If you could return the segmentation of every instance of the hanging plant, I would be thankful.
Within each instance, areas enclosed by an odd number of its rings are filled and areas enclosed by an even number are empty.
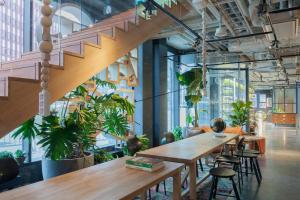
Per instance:
[[[181,74],[177,72],[176,76],[180,85],[185,86],[186,86],[187,94],[185,97],[186,105],[190,108],[194,107],[195,115],[195,121],[194,126],[198,128],[198,111],[197,104],[201,101],[202,97],[203,84],[202,79],[202,69],[200,68],[194,68],[190,70]]]

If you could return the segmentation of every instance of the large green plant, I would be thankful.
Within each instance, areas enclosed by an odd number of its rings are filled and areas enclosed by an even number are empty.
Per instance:
[[[232,115],[229,115],[229,117],[231,120],[231,126],[235,127],[238,126],[243,126],[249,123],[249,116],[250,110],[252,103],[250,102],[246,102],[239,100],[231,104],[233,109],[232,111]]]
[[[187,95],[185,96],[185,100],[187,104],[188,107],[194,107],[195,117],[195,121],[194,126],[198,128],[198,117],[199,119],[197,104],[201,101],[202,97],[203,82],[202,81],[202,69],[200,68],[194,68],[190,70],[181,74],[177,72],[176,75],[180,85],[185,86],[186,86],[187,91]]]
[[[86,151],[91,150],[95,142],[94,135],[97,131],[102,131],[114,135],[124,136],[128,129],[127,116],[134,114],[134,105],[130,103],[127,99],[123,98],[116,94],[110,94],[99,96],[96,95],[96,91],[98,87],[103,86],[115,89],[116,87],[112,84],[94,77],[93,79],[96,83],[96,89],[90,94],[84,85],[79,86],[65,97],[66,101],[60,114],[54,113],[47,117],[44,117],[41,124],[37,125],[35,124],[33,119],[26,122],[14,133],[15,137],[19,136],[23,138],[33,139],[37,136],[42,139],[38,142],[45,150],[45,156],[53,160],[57,160],[67,158],[71,158],[82,157]],[[67,112],[69,103],[72,98],[80,99],[80,106],[70,113]]]

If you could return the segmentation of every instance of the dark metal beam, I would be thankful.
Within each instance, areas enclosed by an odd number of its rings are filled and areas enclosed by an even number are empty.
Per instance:
[[[270,14],[274,14],[278,13],[287,12],[295,10],[299,10],[300,8],[300,6],[296,6],[296,7],[287,8],[285,9],[281,9],[270,11],[269,12]]]
[[[260,35],[270,34],[274,32],[270,31],[268,32],[263,32],[250,34],[237,36],[230,37],[226,37],[217,39],[209,40],[206,42],[216,42],[228,40],[238,39],[240,38],[251,37],[255,36]]]

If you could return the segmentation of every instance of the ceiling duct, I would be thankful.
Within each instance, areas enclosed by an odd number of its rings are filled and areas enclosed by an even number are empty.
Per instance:
[[[217,37],[223,37],[227,36],[227,29],[226,28],[222,26],[222,16],[220,16],[219,22],[219,26],[216,30],[215,35]]]
[[[262,6],[260,3],[260,0],[249,0],[249,12],[250,18],[252,22],[253,26],[258,27],[260,27],[264,25],[264,18],[262,16],[263,13]]]

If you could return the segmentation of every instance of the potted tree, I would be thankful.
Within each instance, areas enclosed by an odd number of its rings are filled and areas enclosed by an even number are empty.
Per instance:
[[[245,102],[240,100],[236,100],[238,101],[234,102],[231,104],[233,109],[232,111],[232,115],[229,115],[229,117],[231,121],[231,126],[235,127],[239,127],[244,128],[249,122],[249,115],[252,103],[253,102]]]

